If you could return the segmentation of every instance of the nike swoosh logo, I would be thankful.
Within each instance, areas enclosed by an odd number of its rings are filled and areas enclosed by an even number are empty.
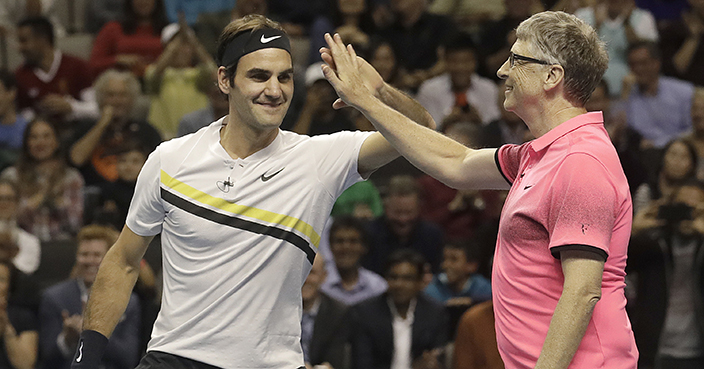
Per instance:
[[[283,168],[269,176],[267,176],[264,174],[262,174],[261,179],[264,182],[266,182],[278,174],[285,169],[285,167]]]
[[[270,42],[283,36],[280,35],[272,36],[273,37],[268,37],[268,38],[263,35],[262,35],[260,39],[260,42],[263,44],[269,43]]]
[[[525,190],[529,189],[534,186],[532,185],[527,185],[529,186],[525,186],[524,189]]]
[[[76,357],[76,362],[79,363],[82,361],[83,353],[82,351],[83,347],[83,341],[81,341],[79,348],[79,354],[77,358]]]

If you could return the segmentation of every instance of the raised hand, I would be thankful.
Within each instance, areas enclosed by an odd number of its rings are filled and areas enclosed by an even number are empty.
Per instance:
[[[378,95],[379,91],[384,85],[384,81],[376,70],[362,58],[357,56],[352,45],[345,46],[339,34],[332,36],[326,33],[325,37],[328,47],[320,50],[322,59],[326,63],[323,67],[323,71],[326,78],[335,89],[340,99],[333,104],[334,108],[338,109],[348,105],[358,107],[360,102],[375,95]]]

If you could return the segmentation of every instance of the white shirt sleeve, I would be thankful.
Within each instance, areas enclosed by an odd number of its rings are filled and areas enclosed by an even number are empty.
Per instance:
[[[161,232],[162,226],[165,216],[165,211],[161,200],[160,189],[161,162],[160,159],[160,146],[155,151],[150,154],[138,177],[134,195],[131,202],[126,221],[126,225],[135,233],[141,236],[152,236]]]
[[[329,135],[321,135],[312,137],[311,140],[315,141],[314,150],[317,152],[314,154],[317,159],[317,171],[318,179],[328,190],[335,199],[346,189],[356,182],[363,180],[358,171],[358,160],[361,147],[364,141],[375,132],[354,132],[344,131]]]

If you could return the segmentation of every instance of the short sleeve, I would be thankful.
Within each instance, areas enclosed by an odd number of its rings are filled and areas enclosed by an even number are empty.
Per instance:
[[[497,167],[509,184],[513,184],[517,176],[520,169],[520,164],[523,153],[526,150],[528,143],[526,143],[521,145],[509,144],[504,145],[497,149],[495,158]]]
[[[160,174],[161,170],[160,155],[160,149],[158,148],[150,154],[139,174],[136,185],[134,194],[129,209],[126,221],[126,225],[135,233],[141,236],[152,236],[161,232],[162,225],[165,215],[165,211],[161,200],[160,189]]]
[[[598,249],[593,251],[608,257],[611,238],[616,218],[618,203],[617,191],[613,183],[611,174],[598,160],[590,155],[578,153],[567,156],[556,172],[547,198],[548,216],[549,248],[554,252],[554,248],[575,245],[581,245]]]
[[[318,180],[323,183],[330,193],[336,198],[346,189],[357,182],[363,180],[358,171],[358,159],[360,150],[362,145],[367,138],[371,136],[374,132],[365,132],[357,131],[355,132],[344,131],[333,134],[315,136],[310,139],[315,141],[314,155],[317,159],[317,166]]]

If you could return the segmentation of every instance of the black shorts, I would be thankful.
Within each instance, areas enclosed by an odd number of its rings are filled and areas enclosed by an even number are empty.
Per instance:
[[[139,364],[135,369],[219,369],[218,367],[190,359],[167,353],[156,351],[149,351],[141,360]],[[305,367],[301,367],[297,369],[305,369]]]

